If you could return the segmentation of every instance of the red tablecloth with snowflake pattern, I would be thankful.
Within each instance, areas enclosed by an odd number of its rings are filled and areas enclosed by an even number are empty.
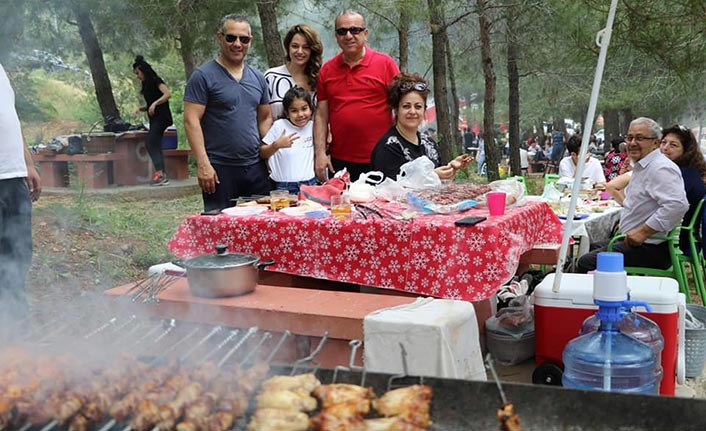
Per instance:
[[[268,212],[247,216],[190,216],[179,228],[167,245],[174,255],[185,258],[213,253],[217,244],[226,244],[231,252],[259,254],[263,260],[273,258],[277,263],[267,269],[290,274],[406,291],[428,296],[476,301],[488,298],[514,275],[519,265],[520,256],[538,244],[561,242],[562,224],[545,202],[529,202],[523,207],[507,209],[503,216],[490,216],[486,209],[473,209],[457,215],[423,215],[406,222],[388,218],[336,220],[331,218],[317,219]],[[470,215],[488,216],[488,220],[472,227],[454,226],[454,220]]]

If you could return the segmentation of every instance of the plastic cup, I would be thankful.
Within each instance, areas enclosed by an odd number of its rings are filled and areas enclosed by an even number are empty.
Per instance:
[[[489,212],[491,216],[499,216],[503,215],[505,211],[506,197],[506,192],[487,192],[486,196]]]
[[[272,190],[270,193],[270,206],[274,211],[278,211],[284,208],[289,207],[289,190]]]
[[[340,195],[335,195],[331,197],[331,215],[336,219],[347,219],[351,217],[351,205],[350,196],[347,194]]]

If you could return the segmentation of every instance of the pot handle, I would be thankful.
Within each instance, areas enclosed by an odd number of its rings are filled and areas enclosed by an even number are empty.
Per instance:
[[[268,260],[258,262],[255,266],[259,269],[272,265],[276,263],[274,259],[266,259]]]

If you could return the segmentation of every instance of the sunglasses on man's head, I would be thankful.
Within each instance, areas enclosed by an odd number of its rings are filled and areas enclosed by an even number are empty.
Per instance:
[[[426,90],[427,88],[427,84],[423,82],[406,82],[402,84],[399,86],[401,92],[406,92],[414,90],[417,91],[422,92]]]
[[[342,27],[335,30],[336,34],[340,36],[344,36],[349,32],[353,35],[357,35],[367,29],[364,27]]]
[[[234,41],[239,40],[241,44],[247,44],[252,40],[252,36],[246,36],[240,35],[224,34],[224,38],[226,42],[230,44],[236,42]]]

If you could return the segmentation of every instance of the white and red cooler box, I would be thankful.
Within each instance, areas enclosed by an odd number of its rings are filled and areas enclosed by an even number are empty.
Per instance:
[[[593,276],[589,274],[562,274],[560,289],[556,294],[552,290],[555,274],[548,274],[544,280],[537,286],[533,294],[535,319],[535,358],[537,366],[533,374],[533,383],[539,383],[560,385],[563,371],[562,354],[567,343],[577,336],[584,320],[598,309],[593,302]],[[636,310],[659,325],[665,342],[661,360],[663,371],[663,377],[660,388],[660,395],[673,395],[675,390],[675,379],[682,383],[684,379],[684,329],[685,295],[679,292],[678,283],[674,279],[658,277],[628,276],[627,283],[632,300],[644,301],[652,307],[652,312],[646,312],[642,306]]]

